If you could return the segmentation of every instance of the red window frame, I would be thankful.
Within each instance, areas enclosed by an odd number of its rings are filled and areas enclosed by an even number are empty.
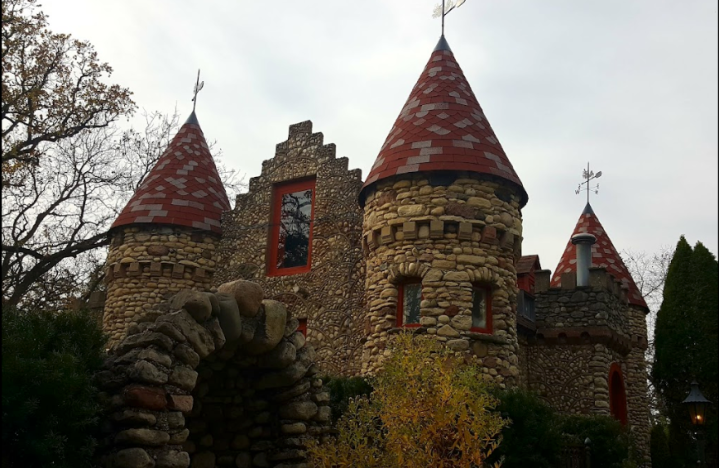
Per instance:
[[[492,291],[490,287],[482,285],[472,285],[472,291],[483,291],[485,300],[486,312],[486,327],[472,327],[469,331],[476,333],[492,334],[493,330],[492,303]],[[473,302],[472,313],[474,308],[474,293],[473,296]]]
[[[396,328],[417,328],[421,326],[421,323],[405,324],[404,321],[404,289],[406,285],[414,285],[416,284],[421,286],[421,282],[418,278],[417,280],[409,280],[404,282],[397,285],[398,293],[398,298],[396,312]],[[420,290],[422,294],[422,290],[420,289]],[[422,298],[422,295],[419,297]]]
[[[623,425],[626,426],[628,422],[628,414],[626,388],[622,371],[620,365],[615,362],[610,366],[608,384],[609,384],[610,414]]]
[[[307,318],[300,318],[298,319],[299,323],[298,328],[297,330],[301,332],[306,339],[307,335]]]
[[[267,276],[282,276],[303,273],[310,271],[312,259],[312,249],[316,192],[316,179],[309,179],[278,184],[273,187],[272,208],[272,222],[268,248],[269,253],[267,262]],[[278,268],[277,266],[280,225],[282,206],[282,195],[305,190],[312,190],[309,242],[307,260],[307,264],[300,266],[288,268]]]

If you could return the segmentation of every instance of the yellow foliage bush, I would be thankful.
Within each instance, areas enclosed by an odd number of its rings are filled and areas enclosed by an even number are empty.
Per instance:
[[[452,352],[432,338],[402,334],[391,342],[392,355],[386,362],[384,368],[373,381],[374,390],[369,398],[360,398],[350,402],[347,410],[337,423],[336,436],[319,444],[312,445],[309,450],[313,468],[484,468],[488,457],[501,442],[500,432],[508,423],[494,410],[498,402],[488,392],[479,369],[454,356]],[[497,462],[493,467],[498,468],[502,462]]]

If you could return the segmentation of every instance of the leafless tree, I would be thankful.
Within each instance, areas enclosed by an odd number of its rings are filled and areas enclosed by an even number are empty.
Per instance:
[[[145,127],[141,131],[131,130],[121,132],[116,126],[83,131],[52,146],[44,152],[41,164],[22,166],[5,177],[7,183],[2,195],[2,280],[4,304],[56,309],[68,307],[77,299],[86,300],[101,284],[105,250],[100,248],[108,244],[107,230],[144,178],[154,166],[178,129],[178,114],[167,115],[156,113],[145,113]],[[243,185],[236,171],[218,169],[230,194],[236,193]]]
[[[668,246],[662,246],[652,254],[644,251],[624,250],[620,253],[623,260],[649,307],[649,313],[647,317],[648,334],[647,361],[653,363],[654,349],[654,326],[656,319],[656,315],[662,303],[664,286],[669,266],[674,253],[673,247]],[[652,382],[648,379],[648,386],[652,423],[654,424],[657,418],[661,418],[663,413],[660,407],[661,401]]]
[[[100,62],[90,43],[73,39],[70,35],[54,33],[47,28],[47,19],[34,0],[8,0],[2,2],[2,164],[3,186],[6,176],[24,165],[39,165],[48,146],[75,136],[88,129],[106,128],[121,116],[132,112],[135,106],[129,89],[104,83],[113,70],[107,63]]]

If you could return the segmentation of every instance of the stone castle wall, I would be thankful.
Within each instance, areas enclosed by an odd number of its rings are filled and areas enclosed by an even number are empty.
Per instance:
[[[456,351],[473,353],[489,378],[503,386],[516,384],[519,373],[517,352],[516,313],[517,293],[515,263],[520,255],[522,228],[518,194],[503,183],[468,173],[458,173],[450,179],[432,184],[425,173],[376,183],[367,193],[363,226],[365,248],[367,252],[366,300],[367,312],[365,331],[368,336],[363,355],[362,373],[371,374],[377,371],[386,355],[386,344],[389,334],[396,332],[398,284],[407,279],[420,279],[422,284],[421,325],[417,332],[433,335]],[[472,284],[481,284],[491,288],[491,313],[493,317],[493,332],[489,334],[471,333]]]
[[[609,392],[609,370],[612,362],[622,363],[622,373],[627,371],[623,357],[603,344],[546,345],[541,342],[527,347],[528,361],[527,387],[535,392],[556,410],[564,414],[593,414],[610,415]]]
[[[249,279],[263,286],[266,296],[286,303],[295,317],[307,319],[307,338],[317,351],[317,361],[323,372],[341,375],[355,375],[359,373],[361,351],[364,268],[361,246],[361,211],[357,203],[357,196],[362,184],[360,170],[348,170],[348,158],[336,158],[335,144],[323,144],[323,134],[312,132],[312,123],[308,121],[291,126],[288,140],[277,145],[275,157],[263,162],[261,175],[250,180],[248,193],[239,195],[234,209],[223,216],[223,235],[215,283],[241,278]],[[273,207],[273,188],[279,183],[315,178],[315,195],[311,263],[311,271],[285,276],[267,276],[267,269]]]
[[[109,336],[109,345],[113,346],[123,338],[131,325],[154,320],[158,315],[154,307],[182,289],[208,290],[215,270],[215,250],[219,241],[218,236],[206,231],[194,231],[188,228],[168,226],[144,225],[134,225],[120,228],[111,233],[111,242],[105,268],[105,279],[107,290],[103,318],[103,329]]]
[[[632,423],[632,431],[645,457],[649,457],[650,433],[651,429],[648,388],[648,368],[646,355],[647,341],[646,311],[634,306],[629,306],[629,314],[630,332],[632,333],[633,341],[638,344],[632,348],[626,358],[627,373],[625,375],[628,401],[629,419]]]
[[[536,293],[536,333],[528,339],[526,349],[527,388],[536,392],[558,411],[568,414],[610,414],[609,374],[612,364],[619,365],[624,379],[627,401],[627,419],[641,452],[648,457],[649,439],[649,411],[647,389],[647,365],[645,354],[647,344],[646,311],[628,304],[626,292],[617,281],[602,268],[590,268],[590,286],[577,288],[574,274],[563,275],[561,288],[549,288],[549,272],[545,270],[537,272]]]

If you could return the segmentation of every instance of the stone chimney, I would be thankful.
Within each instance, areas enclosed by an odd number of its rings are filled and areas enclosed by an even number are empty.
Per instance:
[[[594,235],[586,233],[578,233],[580,234],[573,235],[571,239],[572,244],[576,245],[576,264],[577,286],[585,287],[590,285],[589,276],[589,270],[592,265],[592,250],[591,246],[596,243],[596,238]]]

